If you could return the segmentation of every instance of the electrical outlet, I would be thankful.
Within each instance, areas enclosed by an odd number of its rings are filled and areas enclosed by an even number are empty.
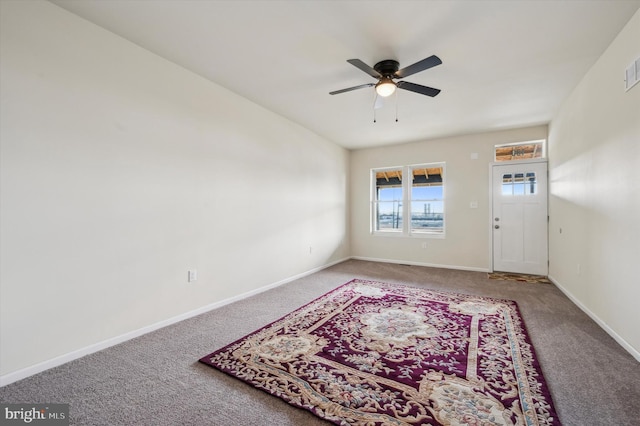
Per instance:
[[[188,273],[188,282],[193,282],[197,280],[197,270],[189,270]]]

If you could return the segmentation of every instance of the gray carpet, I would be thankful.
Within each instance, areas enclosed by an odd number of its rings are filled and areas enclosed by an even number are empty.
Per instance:
[[[371,279],[441,290],[517,300],[563,425],[638,425],[640,409],[640,364],[556,288],[551,284],[536,284],[488,279],[486,273],[449,270],[350,260],[267,292],[165,328],[9,385],[0,389],[0,402],[70,403],[71,424],[86,425],[324,425],[328,423],[303,410],[292,407],[280,400],[198,362],[199,358],[273,321],[332,289],[354,278]]]

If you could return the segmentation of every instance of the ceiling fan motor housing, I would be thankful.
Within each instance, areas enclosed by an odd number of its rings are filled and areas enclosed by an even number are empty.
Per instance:
[[[398,71],[399,67],[399,62],[394,60],[384,60],[375,64],[373,68],[378,72],[384,76],[391,77]]]

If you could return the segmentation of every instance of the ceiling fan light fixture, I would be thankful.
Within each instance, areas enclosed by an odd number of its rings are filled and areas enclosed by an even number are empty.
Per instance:
[[[396,85],[389,77],[384,77],[376,84],[375,89],[378,95],[383,97],[387,97],[394,93],[396,89]]]

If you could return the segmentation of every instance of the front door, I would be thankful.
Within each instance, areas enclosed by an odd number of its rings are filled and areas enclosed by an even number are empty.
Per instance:
[[[515,162],[507,164],[497,164],[492,167],[492,196],[493,270],[498,271],[542,275],[548,275],[548,249],[547,234],[548,222],[547,199],[547,162]]]

